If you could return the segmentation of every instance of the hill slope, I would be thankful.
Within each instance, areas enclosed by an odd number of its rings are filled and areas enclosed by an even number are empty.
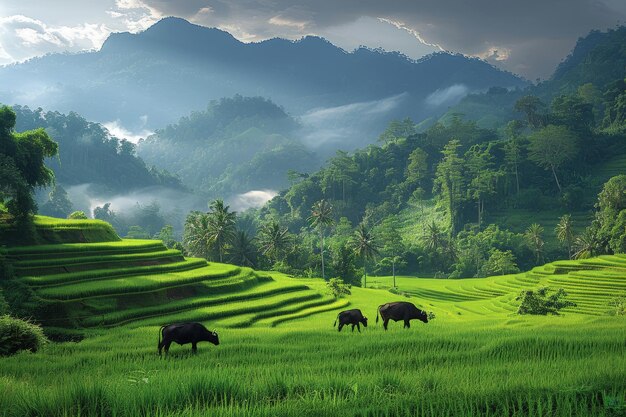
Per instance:
[[[122,33],[112,34],[103,45],[100,51],[73,55],[52,55],[34,59],[24,63],[0,68],[0,78],[4,80],[0,92],[0,101],[68,111],[78,110],[91,120],[103,122],[118,120],[126,127],[137,128],[145,122],[150,129],[159,128],[196,109],[203,108],[209,100],[236,95],[268,97],[286,107],[289,112],[300,115],[314,109],[329,108],[377,101],[403,94],[409,112],[398,109],[378,108],[368,116],[381,119],[377,131],[392,117],[406,116],[420,119],[445,110],[450,103],[441,95],[435,100],[426,100],[431,94],[444,92],[452,86],[461,86],[463,92],[485,90],[492,86],[521,87],[527,83],[480,60],[442,53],[429,56],[416,63],[397,53],[388,53],[362,48],[349,54],[321,38],[308,37],[296,42],[279,39],[247,44],[241,43],[224,31],[197,26],[178,18],[166,18],[139,34]]]

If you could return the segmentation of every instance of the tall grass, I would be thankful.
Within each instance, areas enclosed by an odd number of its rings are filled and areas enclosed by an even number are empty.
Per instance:
[[[372,325],[361,333],[337,333],[327,324],[309,318],[285,328],[232,330],[220,329],[220,346],[199,344],[199,355],[190,355],[188,346],[171,348],[169,359],[159,359],[156,353],[157,328],[115,329],[82,342],[49,346],[44,352],[35,356],[26,354],[0,360],[0,415],[7,416],[252,416],[542,416],[621,416],[626,410],[626,332],[623,321],[607,319],[601,323],[572,319],[555,327],[550,319],[523,318],[518,325],[506,325],[501,321],[471,321],[465,324],[436,322],[407,331],[392,328],[388,333]]]

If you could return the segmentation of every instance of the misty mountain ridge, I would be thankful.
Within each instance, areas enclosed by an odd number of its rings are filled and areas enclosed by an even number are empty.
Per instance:
[[[226,32],[217,29],[198,26],[178,18],[166,18],[138,34],[122,33],[111,34],[99,51],[74,54],[55,54],[0,68],[0,77],[5,81],[0,89],[0,102],[23,104],[65,111],[76,110],[91,120],[103,122],[117,121],[130,130],[162,128],[195,110],[205,108],[208,101],[239,94],[245,96],[263,96],[282,106],[292,115],[299,116],[325,109],[342,108],[353,104],[375,102],[403,95],[403,101],[369,116],[366,127],[350,123],[344,133],[328,144],[330,153],[337,149],[354,149],[372,142],[390,119],[410,116],[416,120],[439,115],[463,96],[454,96],[448,101],[427,101],[428,97],[455,86],[465,93],[483,91],[493,86],[510,88],[523,87],[528,83],[518,77],[500,70],[481,60],[445,53],[435,53],[416,62],[399,53],[361,48],[349,53],[319,37],[308,36],[298,41],[274,39],[256,43],[242,43]],[[310,140],[315,148],[317,139],[311,135]]]

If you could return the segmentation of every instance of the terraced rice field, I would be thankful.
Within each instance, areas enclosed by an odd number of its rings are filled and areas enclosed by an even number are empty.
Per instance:
[[[129,324],[133,326],[156,325],[177,321],[221,320],[223,326],[236,327],[249,326],[261,320],[287,321],[328,309],[338,308],[346,304],[283,276],[273,278],[268,274],[226,264],[215,263],[196,258],[184,258],[179,251],[168,249],[160,241],[144,240],[118,240],[108,242],[55,244],[11,247],[6,250],[6,254],[20,282],[30,287],[35,302],[46,307],[36,318],[48,327],[85,328]]]
[[[399,294],[389,293],[392,277],[369,277],[370,289],[354,288],[350,296],[336,300],[326,294],[322,279],[297,279],[281,274],[186,258],[155,241],[129,240],[88,242],[7,248],[7,253],[22,284],[31,290],[40,321],[49,328],[78,328],[87,337],[78,343],[52,343],[36,354],[24,353],[0,360],[0,417],[44,416],[49,417],[87,416],[92,417],[308,416],[539,417],[625,417],[626,409],[626,317],[610,316],[610,302],[616,295],[626,294],[626,255],[605,256],[581,261],[557,261],[524,273],[479,279],[445,279],[397,278]],[[173,346],[167,359],[156,354],[157,335],[161,324],[185,320],[201,321],[220,335],[220,346],[200,343],[198,355],[191,355],[189,346]],[[579,305],[566,309],[560,317],[518,316],[515,297],[523,290],[545,286],[564,288]],[[391,323],[387,332],[376,321],[377,305],[405,299],[437,315],[427,325],[416,321],[408,331],[400,323]],[[369,319],[369,326],[360,333],[346,330],[339,334],[332,325],[339,310],[359,307]]]

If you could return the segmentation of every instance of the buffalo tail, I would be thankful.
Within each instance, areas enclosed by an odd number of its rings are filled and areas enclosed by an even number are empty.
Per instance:
[[[338,319],[338,315],[333,325],[333,327],[337,327],[336,326]]]

